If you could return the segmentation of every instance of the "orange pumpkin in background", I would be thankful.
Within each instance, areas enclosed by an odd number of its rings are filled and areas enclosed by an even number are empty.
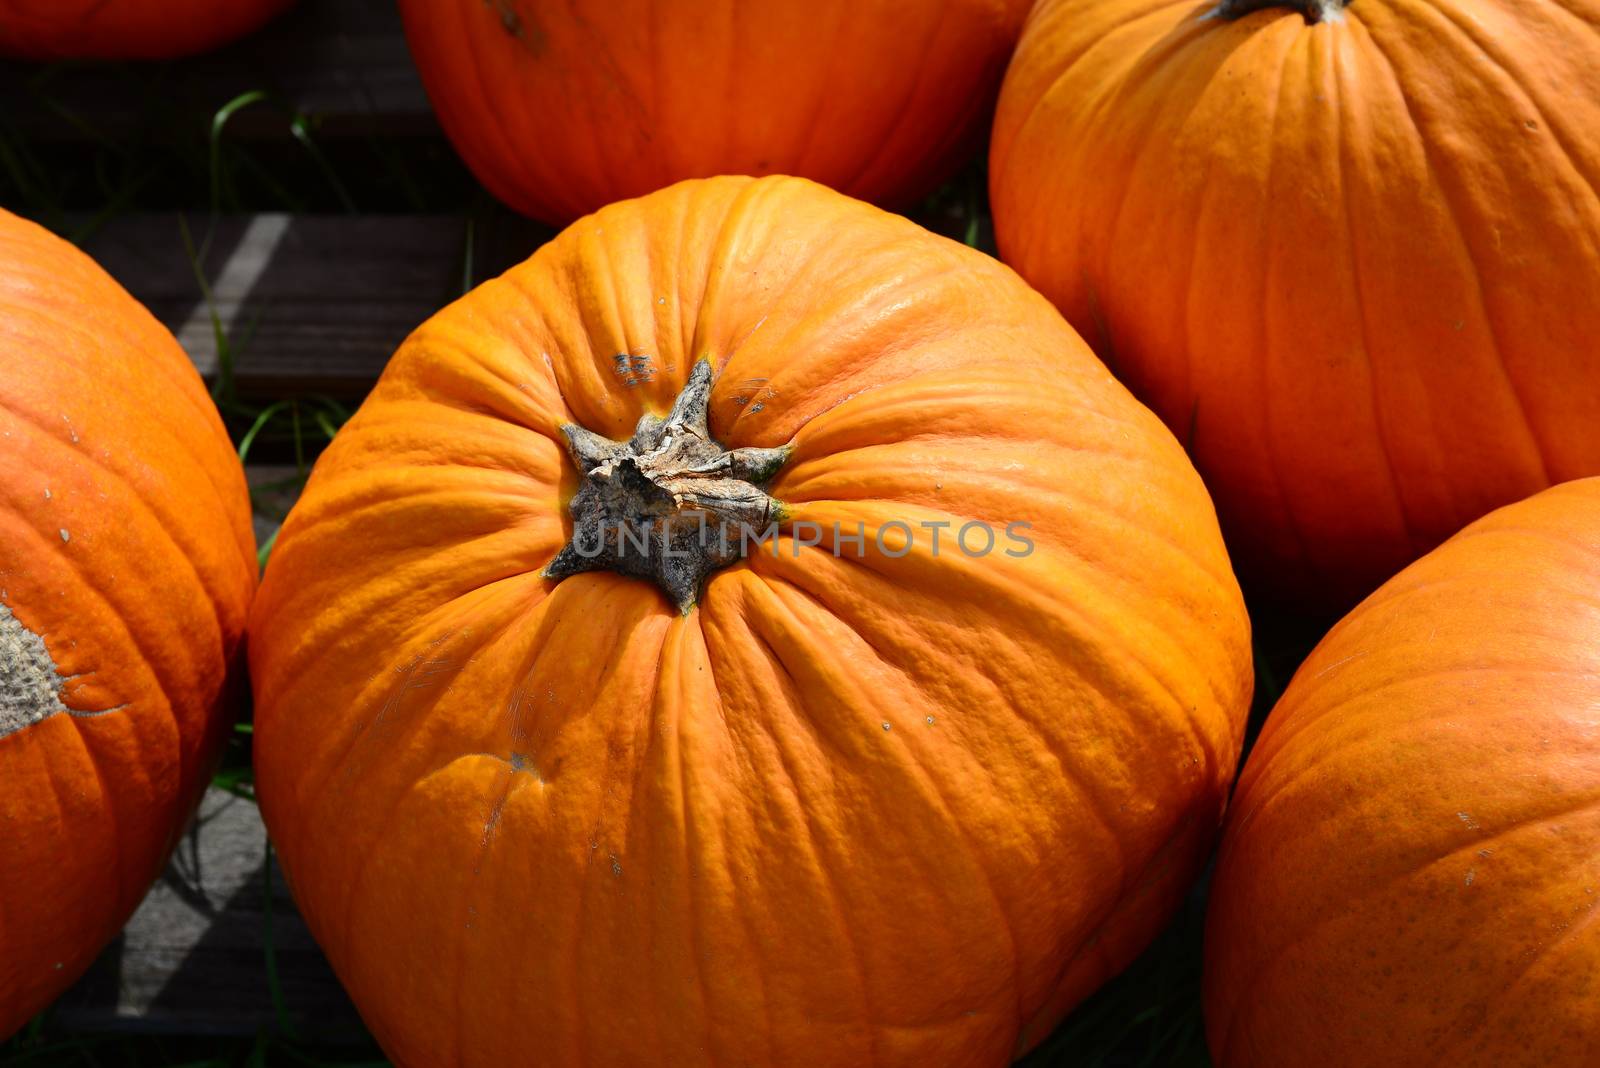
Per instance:
[[[991,193],[1001,255],[1056,303],[1124,380],[1184,439],[1213,492],[1245,584],[1290,599],[1345,608],[1411,560],[1483,513],[1559,481],[1600,473],[1600,102],[1600,3],[1589,0],[1298,0],[1293,4],[1200,0],[1044,0],[1034,14],[1006,80],[991,145]]]
[[[1039,1040],[1070,1007],[1130,960],[1164,922],[1206,859],[1239,751],[1251,683],[1248,624],[1205,490],[1172,435],[1119,385],[1045,301],[995,260],[800,178],[696,180],[602,210],[426,322],[397,352],[373,394],[326,452],[282,531],[251,621],[258,794],[299,906],[387,1053],[401,1066],[540,1064],[1003,1065]],[[772,522],[780,533],[744,554],[606,568],[578,557],[588,523],[607,509],[627,522]]]
[[[1600,769],[1600,478],[1560,486],[1480,520],[1390,581],[1335,628],[1308,659],[1269,718],[1239,781],[1211,893],[1206,940],[1205,1004],[1210,1045],[1219,1068],[1287,1068],[1304,1064],[1309,1050],[1319,1063],[1387,1068],[1589,1065],[1600,1063]]]
[[[18,1029],[80,975],[128,917],[164,864],[208,780],[235,697],[243,697],[242,641],[257,570],[244,472],[199,376],[170,333],[82,252],[32,224],[0,211],[0,1038]]]
[[[169,59],[208,51],[250,33],[292,5],[295,0],[0,0],[0,55],[37,60],[72,59]]]
[[[638,196],[682,179],[727,174],[797,174],[887,206],[902,206],[931,191],[963,162],[986,131],[999,83],[1031,0],[702,0],[692,3],[640,0],[575,5],[551,0],[401,0],[408,41],[440,121],[469,166],[492,193],[521,212],[559,225],[619,199]]]

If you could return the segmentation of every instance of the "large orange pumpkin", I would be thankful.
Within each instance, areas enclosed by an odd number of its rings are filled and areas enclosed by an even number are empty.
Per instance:
[[[243,697],[243,634],[256,571],[249,502],[242,471],[200,378],[170,333],[84,254],[40,228],[0,211],[0,1038],[17,1029],[77,977],[124,922],[160,870],[210,775],[232,697]]]
[[[1590,0],[1306,0],[1291,4],[1204,0],[1044,0],[1030,22],[1002,92],[991,157],[993,208],[1002,256],[1053,300],[1123,378],[1188,444],[1213,493],[1246,583],[1344,608],[1472,519],[1556,482],[1600,472],[1600,60],[1600,3]]]
[[[610,1064],[1003,1065],[1148,941],[1206,858],[1238,754],[1251,679],[1247,621],[1205,490],[1173,437],[1110,376],[1052,308],[997,261],[802,179],[690,181],[587,217],[503,278],[485,284],[420,327],[320,462],[279,540],[252,618],[258,788],[268,824],[305,916],[377,1037],[399,1065]],[[776,524],[780,533],[742,558],[615,556],[591,524],[606,513],[625,523],[652,514],[675,539],[699,520]]]
[[[295,0],[0,0],[0,54],[29,59],[168,59],[207,51],[250,33],[293,4]]]
[[[1386,1068],[1590,1065],[1600,1063],[1600,763],[1600,478],[1560,486],[1481,520],[1394,578],[1336,627],[1305,663],[1269,719],[1239,783],[1212,891],[1206,942],[1206,1011],[1211,1045],[1220,1068],[1287,1068],[1308,1062]]]
[[[1001,77],[1031,0],[630,0],[575,4],[550,0],[400,0],[410,46],[441,123],[473,171],[496,196],[523,213],[561,224],[616,200],[641,195],[681,179],[726,174],[798,174],[872,201],[900,206],[931,190],[964,160],[987,125]]]

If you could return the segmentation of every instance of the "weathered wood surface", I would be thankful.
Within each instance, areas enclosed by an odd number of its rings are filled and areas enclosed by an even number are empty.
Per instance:
[[[236,384],[241,396],[268,399],[315,393],[357,398],[367,391],[406,334],[462,292],[465,285],[497,274],[531,254],[550,232],[541,226],[497,211],[483,215],[306,216],[271,213],[210,219],[203,213],[134,214],[111,220],[91,233],[83,247],[174,332],[203,374],[213,378],[219,366],[218,324],[233,363]]]
[[[438,127],[406,47],[395,0],[303,0],[260,32],[211,54],[162,65],[154,78],[149,64],[0,64],[0,114],[10,129],[34,140],[118,140],[145,130],[172,129],[172,115],[208,121],[220,106],[246,92],[266,91],[281,107],[241,111],[228,123],[230,137],[286,137],[284,112],[297,112],[316,117],[318,137],[438,135]]]
[[[108,947],[84,978],[56,1004],[53,1020],[68,1031],[249,1035],[281,1029],[299,1037],[332,1040],[360,1038],[364,1033],[358,1016],[294,908],[279,869],[269,856],[266,834],[255,803],[214,788],[207,794],[196,821],[164,873],[117,940]],[[269,964],[269,946],[280,998],[275,1000]]]

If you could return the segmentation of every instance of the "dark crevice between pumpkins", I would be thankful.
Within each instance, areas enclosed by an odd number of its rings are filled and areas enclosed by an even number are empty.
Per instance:
[[[1324,22],[1338,21],[1351,0],[1222,0],[1212,12],[1212,17],[1232,21],[1257,11],[1275,8],[1286,8],[1300,13],[1307,23],[1312,25]]]
[[[583,481],[569,506],[574,536],[545,570],[545,577],[557,581],[586,571],[605,570],[654,582],[684,614],[694,605],[706,576],[742,558],[749,545],[762,539],[782,517],[782,505],[763,490],[789,457],[789,447],[725,449],[709,433],[708,412],[713,375],[709,360],[698,361],[666,418],[646,414],[640,420],[630,441],[614,441],[571,423],[560,427]]]

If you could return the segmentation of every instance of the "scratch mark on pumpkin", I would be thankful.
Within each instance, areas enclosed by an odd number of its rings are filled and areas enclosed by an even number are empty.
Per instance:
[[[1320,679],[1347,663],[1369,655],[1370,650],[1361,650],[1331,664],[1313,676],[1313,679]]]
[[[631,388],[653,380],[655,376],[655,370],[652,364],[653,357],[648,354],[631,355],[622,352],[614,357],[615,371],[623,380],[625,386]]]

